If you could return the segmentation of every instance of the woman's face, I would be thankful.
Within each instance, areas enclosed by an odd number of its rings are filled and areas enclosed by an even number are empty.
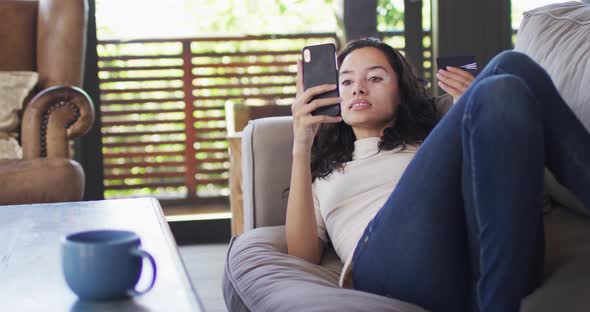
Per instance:
[[[357,139],[374,136],[381,136],[383,131],[386,127],[391,126],[391,122],[399,102],[399,88],[397,75],[389,63],[386,57],[379,49],[371,47],[366,47],[355,50],[346,56],[339,69],[339,84],[341,101],[341,112],[344,122],[352,127]]]

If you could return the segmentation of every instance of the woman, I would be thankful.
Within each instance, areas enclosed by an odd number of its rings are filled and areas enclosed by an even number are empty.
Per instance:
[[[544,247],[542,221],[543,170],[545,166],[589,208],[590,201],[590,135],[560,97],[546,72],[525,55],[515,52],[505,52],[494,58],[475,80],[467,72],[451,68],[437,74],[441,88],[452,94],[456,103],[438,124],[432,99],[428,98],[403,57],[391,47],[374,39],[362,39],[347,46],[338,57],[340,98],[309,101],[313,96],[336,88],[327,84],[303,91],[300,74],[298,80],[298,95],[293,105],[294,135],[292,176],[287,211],[286,233],[289,254],[319,264],[325,243],[331,242],[344,264],[341,283],[362,290],[410,302],[432,311],[518,311],[521,299],[539,285],[542,275]],[[312,116],[311,111],[318,107],[340,102],[342,117]]]

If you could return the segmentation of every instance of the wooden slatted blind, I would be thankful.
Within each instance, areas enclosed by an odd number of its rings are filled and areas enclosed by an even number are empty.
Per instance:
[[[145,195],[154,195],[163,199],[194,199],[228,196],[228,151],[225,137],[227,128],[225,108],[228,104],[265,105],[290,104],[295,94],[295,61],[304,45],[330,42],[338,43],[334,33],[302,34],[139,40],[126,41],[112,40],[98,42],[100,87],[106,198]]]

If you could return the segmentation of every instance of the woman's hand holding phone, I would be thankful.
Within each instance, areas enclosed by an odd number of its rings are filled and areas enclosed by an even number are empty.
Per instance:
[[[341,103],[340,97],[335,97],[311,100],[316,96],[331,91],[338,87],[335,85],[321,85],[310,88],[304,91],[302,71],[302,63],[298,59],[297,64],[296,97],[292,107],[294,138],[294,143],[293,150],[294,154],[301,152],[308,154],[310,153],[314,137],[321,123],[337,123],[343,120],[340,116],[312,115],[312,112],[318,108]]]

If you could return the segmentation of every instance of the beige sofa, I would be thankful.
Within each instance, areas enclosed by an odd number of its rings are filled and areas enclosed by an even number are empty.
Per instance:
[[[284,191],[288,186],[290,177],[292,133],[290,116],[253,120],[244,131],[242,145],[243,164],[244,224],[245,233],[232,239],[227,256],[224,278],[224,296],[229,311],[424,311],[418,306],[363,292],[338,287],[338,276],[342,265],[331,248],[326,252],[321,265],[314,265],[287,255],[284,233],[286,198]],[[516,49],[528,54],[548,70],[562,95],[590,131],[590,6],[575,2],[547,6],[526,13],[518,35]],[[585,209],[565,192],[558,204],[554,202],[545,219],[547,247],[545,280],[542,286],[524,300],[520,311],[590,311],[590,219],[579,212]],[[450,102],[444,97],[438,100],[440,111],[446,111]]]

